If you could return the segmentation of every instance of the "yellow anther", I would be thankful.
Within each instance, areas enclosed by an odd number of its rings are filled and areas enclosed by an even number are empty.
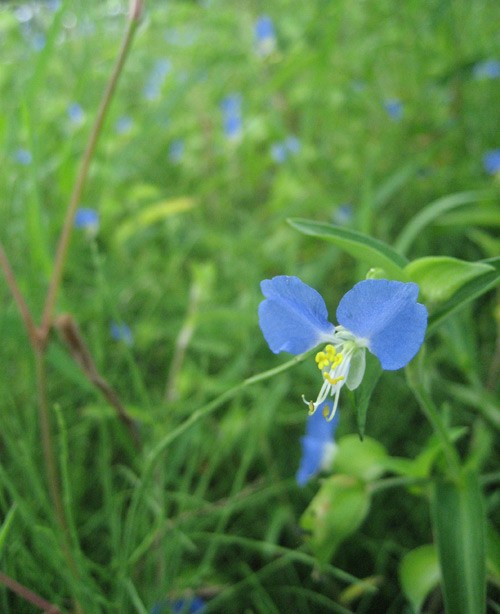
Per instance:
[[[340,376],[335,378],[332,378],[328,373],[324,373],[323,376],[327,381],[330,385],[334,386],[335,385],[339,382],[343,380],[344,380],[344,376]]]
[[[333,346],[329,344],[325,348],[326,354],[328,358],[328,359],[331,363],[335,359],[337,352],[334,346]]]
[[[328,419],[330,412],[329,406],[327,405],[325,405],[322,412],[325,419]]]
[[[323,368],[328,366],[330,362],[330,361],[327,355],[322,351],[321,351],[316,354],[315,360],[317,364],[319,369],[323,369]]]
[[[309,412],[308,410],[309,415],[313,415],[314,414],[316,409],[313,401],[309,401],[308,404]]]

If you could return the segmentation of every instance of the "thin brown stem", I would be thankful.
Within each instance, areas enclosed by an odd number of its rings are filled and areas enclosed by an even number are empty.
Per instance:
[[[85,150],[67,210],[56,253],[53,270],[47,294],[42,318],[41,329],[42,338],[46,339],[51,328],[58,291],[61,284],[62,277],[71,238],[75,214],[80,201],[99,137],[102,131],[103,124],[112,99],[135,33],[137,28],[143,4],[142,0],[133,0],[130,7],[128,25],[117,60],[101,101],[93,127]]]
[[[0,582],[5,586],[25,600],[40,609],[46,614],[60,614],[60,610],[56,605],[52,604],[32,591],[9,576],[0,571]]]
[[[23,321],[30,340],[31,345],[34,349],[40,346],[41,339],[37,327],[29,309],[17,284],[16,278],[5,251],[0,242],[0,266],[3,270],[6,281]]]
[[[42,450],[47,479],[50,495],[58,523],[63,530],[67,535],[67,528],[61,494],[57,466],[54,454],[54,449],[46,391],[47,387],[46,376],[46,361],[44,351],[37,350],[35,354],[36,366],[36,374],[37,392],[39,416],[39,422],[42,444]]]

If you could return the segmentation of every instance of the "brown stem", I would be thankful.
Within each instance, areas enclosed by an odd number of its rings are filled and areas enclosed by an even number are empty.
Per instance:
[[[5,586],[25,600],[39,608],[46,614],[60,614],[59,608],[44,599],[29,589],[7,575],[0,571],[0,582]]]
[[[30,340],[31,345],[34,349],[40,346],[41,341],[41,337],[29,309],[17,284],[16,278],[6,254],[0,242],[0,266],[4,273],[5,278],[23,321]]]
[[[114,93],[136,30],[142,8],[142,0],[133,0],[130,7],[129,19],[127,28],[117,60],[103,96],[96,117],[83,157],[67,210],[56,253],[53,270],[46,298],[41,325],[41,336],[46,339],[50,330],[58,292],[62,278],[64,266],[69,247],[73,226],[75,213],[81,198],[90,166],[108,109]]]
[[[63,314],[56,317],[54,321],[54,325],[75,361],[80,367],[90,383],[96,387],[104,396],[112,407],[116,410],[118,417],[128,430],[136,446],[139,447],[140,443],[139,433],[137,425],[128,413],[115,391],[101,375],[98,371],[88,347],[85,342],[75,321],[70,314]]]

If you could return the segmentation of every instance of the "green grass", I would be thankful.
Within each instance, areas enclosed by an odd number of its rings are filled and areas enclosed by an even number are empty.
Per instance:
[[[438,211],[404,248],[409,259],[439,254],[471,261],[498,256],[499,180],[483,171],[482,154],[499,146],[500,79],[475,79],[472,67],[483,59],[500,57],[497,29],[500,11],[496,0],[358,3],[347,0],[300,0],[187,2],[148,2],[101,136],[81,204],[100,211],[100,227],[95,239],[75,228],[56,312],[71,312],[99,370],[139,426],[139,450],[104,398],[87,380],[54,332],[48,350],[48,399],[74,569],[69,566],[47,487],[39,433],[34,357],[6,283],[0,282],[0,428],[0,570],[66,612],[75,598],[85,612],[148,612],[155,602],[195,592],[207,600],[206,611],[230,613],[411,611],[398,580],[399,561],[411,549],[433,540],[426,486],[392,488],[374,493],[367,519],[322,566],[304,539],[299,519],[320,486],[317,478],[300,490],[295,482],[306,415],[300,394],[315,390],[317,372],[311,361],[244,385],[246,379],[285,363],[270,352],[258,328],[259,281],[277,274],[297,275],[323,293],[331,315],[344,292],[365,276],[368,268],[331,244],[301,235],[285,221],[296,216],[330,224],[343,203],[352,203],[353,216],[348,227],[394,246],[404,227],[429,204],[449,195],[477,190],[489,216],[479,216],[476,201],[453,211]],[[18,22],[20,2],[0,6],[0,196],[0,237],[34,318],[40,320],[59,234],[85,145],[125,28],[126,16],[110,14],[116,3],[64,1],[55,14],[41,6],[24,26]],[[468,429],[456,444],[462,457],[475,459],[481,474],[498,470],[498,425],[498,296],[489,292],[441,324],[426,346],[424,380],[447,424]],[[431,431],[401,372],[383,374],[368,409],[366,435],[381,442],[390,455],[412,459],[428,448]],[[231,92],[242,95],[243,134],[235,143],[224,136],[220,102]],[[263,11],[272,17],[277,31],[277,52],[263,59],[254,52],[253,22]],[[0,584],[0,611],[10,614],[39,611]],[[280,165],[272,159],[271,145],[291,135],[300,139],[300,151]],[[171,62],[156,99],[147,100],[143,92],[157,60]],[[356,414],[346,394],[336,438],[357,431]],[[111,339],[110,322],[125,322],[133,333],[133,345]],[[487,512],[498,528],[499,498],[492,485],[484,490]],[[383,106],[391,98],[403,102],[403,119],[393,120]],[[75,101],[84,109],[84,122],[73,125],[66,110]],[[169,146],[181,138],[185,147],[178,163],[169,158]],[[114,126],[123,115],[131,118],[131,129],[120,135]],[[345,589],[367,577],[371,583],[353,586],[355,598],[342,601]],[[46,35],[43,50],[32,49],[35,33]],[[18,149],[30,151],[31,163],[19,163]],[[186,348],[180,346],[180,332],[192,329]],[[429,611],[439,612],[440,596],[434,593]],[[490,585],[489,599],[499,602],[498,592]]]

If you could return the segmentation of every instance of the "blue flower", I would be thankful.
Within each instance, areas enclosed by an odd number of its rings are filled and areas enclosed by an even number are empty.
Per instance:
[[[82,124],[84,120],[85,116],[84,110],[79,103],[75,102],[69,105],[67,109],[68,117],[72,123],[78,126]]]
[[[181,139],[176,139],[171,142],[169,149],[169,156],[170,160],[174,163],[179,163],[182,158],[184,151],[184,141]]]
[[[129,132],[133,126],[133,119],[129,116],[120,116],[116,121],[115,126],[115,130],[117,134],[125,134]]]
[[[483,165],[486,172],[491,175],[494,175],[500,171],[500,149],[494,149],[496,150],[491,150],[486,153],[483,157]]]
[[[354,216],[354,212],[352,204],[348,203],[344,203],[338,207],[335,211],[333,215],[333,220],[335,224],[343,226],[348,225],[352,222]]]
[[[205,611],[205,601],[200,597],[195,595],[193,598],[183,598],[175,600],[166,599],[153,605],[150,611],[150,614],[165,614],[169,613],[176,614],[200,614]]]
[[[278,276],[260,283],[265,299],[259,306],[259,323],[265,339],[273,353],[285,352],[300,354],[309,351],[322,342],[327,346],[316,354],[315,360],[322,373],[323,383],[315,402],[304,400],[312,415],[328,396],[335,397],[329,420],[333,418],[337,408],[340,391],[344,384],[352,391],[361,383],[365,369],[365,348],[376,356],[385,370],[394,370],[404,367],[417,353],[423,341],[427,324],[427,309],[417,301],[419,289],[416,284],[380,279],[370,279],[359,282],[343,296],[335,313],[339,324],[335,326],[328,321],[327,308],[320,294],[295,276]]]
[[[31,153],[29,150],[22,148],[18,148],[20,149],[17,149],[14,155],[15,158],[18,163],[24,166],[26,166],[32,163],[33,158]]]
[[[306,435],[300,439],[303,453],[299,468],[296,475],[296,479],[299,486],[303,486],[323,469],[328,469],[332,462],[336,446],[334,442],[334,435],[338,422],[338,415],[337,413],[332,421],[324,419],[331,414],[332,408],[331,401],[324,401],[318,411],[308,417],[306,427]]]
[[[276,50],[276,39],[273,21],[268,15],[262,15],[256,20],[255,27],[255,41],[257,53],[263,57],[270,55]]]
[[[384,107],[389,116],[394,120],[397,121],[401,120],[403,115],[403,106],[402,102],[397,99],[389,99],[384,102]]]
[[[112,321],[110,325],[110,329],[111,337],[116,341],[120,341],[124,343],[129,346],[133,346],[133,337],[132,332],[128,325],[124,323],[119,323]]]
[[[82,207],[76,210],[74,221],[75,228],[85,230],[89,235],[93,236],[97,233],[99,226],[99,213],[95,210],[91,208]]]
[[[163,84],[167,75],[171,71],[172,65],[168,58],[163,58],[156,61],[143,90],[144,97],[148,100],[154,100],[159,98]]]
[[[289,155],[294,155],[300,152],[301,145],[299,140],[296,136],[291,135],[281,142],[277,142],[272,144],[271,149],[271,156],[276,163],[281,164],[285,162]]]
[[[475,64],[472,70],[474,78],[479,79],[495,79],[500,78],[500,61],[493,59],[487,59],[482,61]]]
[[[232,140],[236,140],[240,137],[242,130],[241,105],[241,95],[237,94],[230,94],[223,99],[221,103],[221,107],[223,115],[223,121],[224,131],[227,137]]]

